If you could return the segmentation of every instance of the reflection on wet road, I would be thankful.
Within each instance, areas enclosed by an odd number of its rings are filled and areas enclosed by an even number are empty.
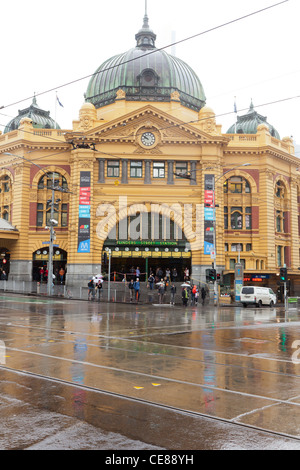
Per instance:
[[[9,392],[9,384],[5,387],[5,374],[10,370],[16,370],[78,386],[70,398],[76,417],[80,417],[80,405],[84,400],[85,390],[101,391],[131,398],[141,403],[150,403],[244,425],[300,439],[300,365],[295,359],[295,341],[300,340],[300,312],[292,311],[287,315],[281,310],[268,308],[256,309],[201,307],[184,309],[180,307],[141,305],[105,304],[24,297],[6,294],[0,297],[0,339],[5,346],[1,363],[2,392]]]

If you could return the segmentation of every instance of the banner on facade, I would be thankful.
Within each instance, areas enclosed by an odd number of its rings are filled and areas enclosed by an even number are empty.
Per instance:
[[[80,182],[79,205],[78,233],[78,253],[90,253],[90,192],[91,176],[90,172],[86,171],[82,171],[80,174]]]
[[[214,209],[215,211],[214,203],[214,174],[205,174],[204,177],[204,238],[204,254],[210,255],[213,251],[214,254]]]

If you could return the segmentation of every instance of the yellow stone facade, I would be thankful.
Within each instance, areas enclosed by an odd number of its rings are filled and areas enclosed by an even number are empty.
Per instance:
[[[223,134],[212,110],[205,106],[199,113],[182,107],[176,98],[169,103],[127,102],[121,92],[115,103],[96,110],[90,102],[83,105],[71,130],[35,129],[28,118],[23,120],[18,129],[0,136],[1,181],[8,177],[9,190],[2,193],[1,210],[9,205],[9,221],[17,230],[1,233],[1,244],[10,254],[10,277],[16,279],[32,279],[33,253],[44,249],[50,233],[42,226],[37,226],[37,204],[45,205],[51,196],[51,189],[37,187],[45,172],[54,172],[64,177],[68,191],[55,191],[55,195],[67,206],[67,224],[58,223],[55,244],[66,253],[67,281],[71,285],[84,283],[89,276],[101,271],[104,237],[98,235],[102,220],[107,220],[103,231],[109,232],[124,214],[128,216],[144,212],[163,212],[181,228],[190,246],[189,258],[177,258],[183,268],[189,259],[192,278],[206,283],[206,270],[211,267],[212,257],[204,254],[203,245],[204,178],[206,174],[215,174],[216,232],[216,269],[229,284],[233,282],[234,264],[238,260],[237,243],[244,249],[238,254],[245,266],[244,277],[252,281],[251,276],[267,275],[262,282],[276,288],[280,265],[287,264],[291,291],[297,293],[299,273],[299,230],[300,178],[291,138],[279,140],[272,137],[266,124],[260,125],[256,134]],[[89,171],[91,176],[90,191],[90,253],[78,253],[78,240],[80,177],[81,171]],[[140,135],[149,130],[157,137],[155,143],[149,147],[143,144]],[[186,168],[195,179],[176,178],[176,169],[182,163],[186,164]],[[164,176],[156,179],[152,173],[156,162],[164,163]],[[108,176],[108,166],[111,161],[119,162],[119,176]],[[130,162],[141,162],[141,173],[136,177],[131,177]],[[231,228],[232,208],[239,208],[237,218],[243,226]],[[131,261],[134,266],[141,264],[143,259],[142,250]],[[191,220],[183,217],[185,205],[192,210]],[[165,269],[171,261],[170,257],[163,259],[161,253],[161,264]],[[126,199],[127,208],[121,212],[120,203]],[[108,209],[105,214],[100,209],[106,204]],[[112,272],[117,259],[112,257]],[[181,217],[176,217],[176,206]],[[171,211],[163,208],[164,203]]]
[[[65,283],[75,286],[84,285],[90,277],[107,269],[104,253],[111,253],[111,268],[114,280],[122,280],[132,267],[141,267],[141,279],[146,280],[151,270],[177,268],[179,280],[183,280],[186,267],[193,282],[208,283],[207,273],[214,259],[223,289],[233,289],[235,266],[238,261],[244,266],[244,283],[259,282],[281,292],[283,287],[278,282],[279,267],[286,265],[289,273],[288,289],[293,295],[299,292],[300,178],[292,140],[287,138],[280,139],[276,130],[261,117],[261,122],[252,133],[241,133],[241,119],[234,133],[224,133],[212,109],[205,105],[205,95],[199,79],[187,64],[155,47],[156,35],[149,29],[148,18],[145,12],[143,27],[136,35],[137,46],[126,53],[125,68],[122,55],[110,59],[108,69],[99,69],[90,81],[85,100],[71,129],[62,130],[53,127],[53,120],[37,106],[35,96],[31,106],[17,117],[14,125],[8,126],[0,137],[0,267],[5,269],[13,280],[40,280],[40,267],[47,265],[49,254],[49,221],[55,220],[53,268],[56,275],[61,267],[66,269]],[[37,125],[28,115],[38,116],[51,123],[44,128]],[[118,72],[127,85],[117,85]],[[153,62],[148,56],[149,51],[158,54]],[[114,70],[114,79],[109,80],[110,69]],[[247,117],[253,112],[252,102]]]

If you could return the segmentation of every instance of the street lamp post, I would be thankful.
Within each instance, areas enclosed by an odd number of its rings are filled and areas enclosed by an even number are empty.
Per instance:
[[[52,190],[51,203],[51,208],[50,215],[49,226],[46,226],[46,229],[49,229],[49,246],[48,269],[47,292],[49,296],[52,294],[53,274],[53,247],[55,236],[54,226],[55,226],[59,223],[54,218],[55,195],[55,191],[66,192],[63,188],[61,188],[57,185],[56,187],[55,185],[54,172],[52,172],[52,185],[50,189]],[[17,155],[7,152],[3,152],[3,155],[7,155],[22,159],[29,162],[39,168],[44,174],[48,176],[50,172],[47,172],[40,166],[34,162],[22,156]]]
[[[237,165],[231,168],[226,171],[215,180],[213,177],[213,199],[212,203],[213,213],[213,253],[212,257],[213,261],[212,266],[216,273],[216,267],[217,269],[216,262],[216,210],[215,195],[216,183],[228,173],[237,168],[252,165],[249,163],[245,163],[243,164]],[[187,179],[191,179],[192,176],[191,173],[197,171],[202,171],[215,168],[216,167],[208,167],[204,169],[194,170],[188,173],[174,173],[176,176]],[[218,303],[218,292],[217,277],[214,280],[214,304],[217,305]]]
[[[216,183],[228,173],[234,170],[234,169],[242,167],[252,165],[249,163],[243,163],[245,164],[238,165],[234,167],[229,169],[219,176],[216,180],[213,177],[213,248],[214,252],[213,257],[213,269],[216,270],[216,212],[215,195]],[[218,306],[218,291],[217,280],[215,277],[214,284],[214,304]]]

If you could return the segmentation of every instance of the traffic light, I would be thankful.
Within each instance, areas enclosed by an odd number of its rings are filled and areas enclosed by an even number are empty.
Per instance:
[[[103,264],[107,264],[107,254],[105,251],[103,254]]]
[[[209,269],[209,273],[208,274],[209,280],[214,281],[217,279],[216,269]]]
[[[285,267],[281,268],[280,269],[280,281],[285,282],[287,282],[287,268],[283,268]]]

